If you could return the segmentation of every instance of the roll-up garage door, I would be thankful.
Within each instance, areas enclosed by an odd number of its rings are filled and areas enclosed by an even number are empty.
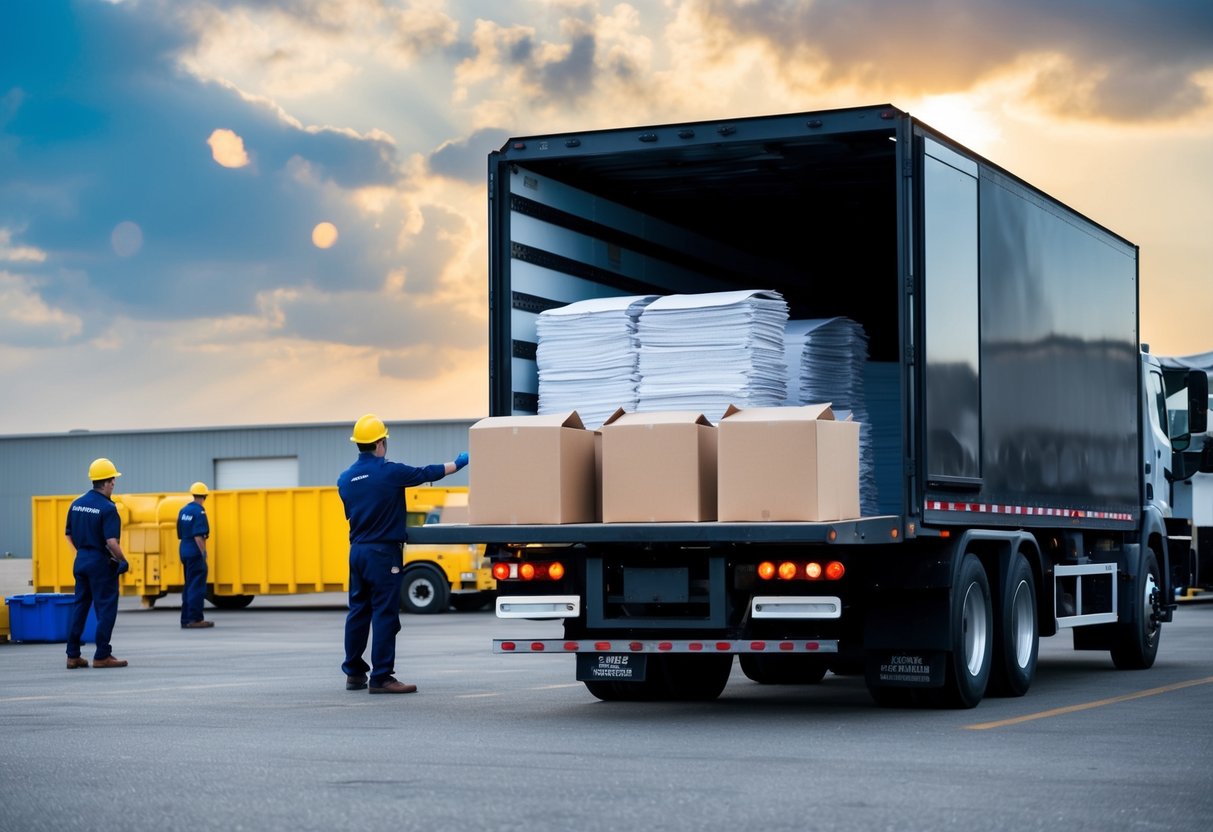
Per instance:
[[[291,488],[299,486],[299,469],[297,457],[269,457],[263,458],[221,459],[215,460],[215,488],[220,490],[278,488]]]

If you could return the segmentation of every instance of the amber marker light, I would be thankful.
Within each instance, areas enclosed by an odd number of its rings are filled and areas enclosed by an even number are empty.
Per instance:
[[[841,562],[833,561],[826,566],[825,573],[828,580],[838,580],[842,578],[845,573],[845,567]]]
[[[492,573],[495,580],[507,580],[510,576],[510,566],[508,563],[500,562],[493,565]]]
[[[560,562],[554,562],[548,565],[548,577],[552,580],[560,580],[566,572],[563,566]]]
[[[536,570],[534,565],[530,563],[522,563],[518,569],[518,576],[524,580],[532,580],[535,576]]]
[[[795,578],[798,570],[796,564],[791,562],[784,562],[779,565],[778,571],[779,577],[784,580],[790,580]]]
[[[761,562],[758,567],[758,574],[761,579],[766,580],[770,580],[774,577],[776,570],[775,565],[771,562]]]
[[[822,568],[820,564],[816,562],[811,562],[806,564],[805,571],[806,577],[813,580],[820,578],[822,574]]]

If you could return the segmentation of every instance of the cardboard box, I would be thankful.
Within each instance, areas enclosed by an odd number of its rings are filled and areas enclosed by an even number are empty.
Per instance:
[[[827,521],[859,517],[859,423],[836,420],[829,404],[816,404],[799,407],[739,408],[730,406],[719,423],[718,516],[721,521]]]
[[[691,412],[625,413],[620,409],[602,426],[602,522],[701,522],[716,520],[716,429],[702,414]]]
[[[469,523],[476,525],[499,524],[556,524],[592,522],[596,519],[597,489],[594,454],[594,432],[585,429],[576,411],[562,415],[491,417],[478,422],[469,429]]]

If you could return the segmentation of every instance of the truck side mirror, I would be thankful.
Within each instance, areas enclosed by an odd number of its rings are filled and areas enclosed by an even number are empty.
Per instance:
[[[1193,434],[1204,433],[1208,428],[1208,378],[1206,372],[1202,370],[1193,370],[1188,373],[1187,383],[1188,403],[1188,431]]]

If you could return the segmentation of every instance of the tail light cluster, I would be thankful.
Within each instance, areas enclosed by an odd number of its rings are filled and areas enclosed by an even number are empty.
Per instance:
[[[785,561],[777,563],[770,561],[764,561],[759,564],[757,569],[758,575],[762,580],[807,580],[811,581],[822,580],[836,581],[842,578],[846,572],[844,564],[839,561],[831,561],[823,563],[816,561],[801,562]]]
[[[563,578],[566,570],[562,563],[557,561],[549,562],[532,562],[502,561],[494,564],[492,568],[493,579],[500,581],[507,580],[541,580],[557,581]]]

